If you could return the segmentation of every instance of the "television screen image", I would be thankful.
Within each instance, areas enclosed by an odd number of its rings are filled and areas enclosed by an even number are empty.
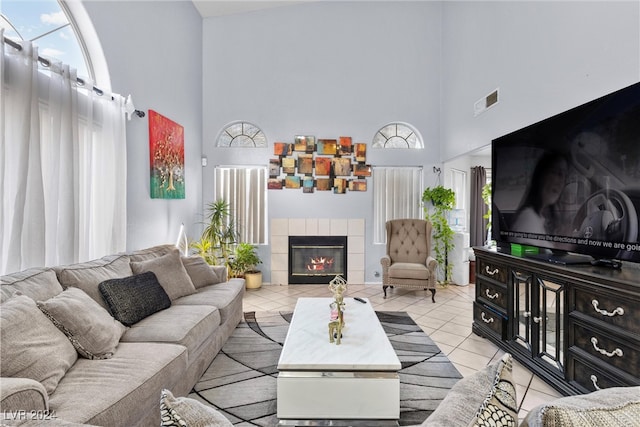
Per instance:
[[[597,259],[617,259],[640,262],[640,240],[638,230],[638,214],[640,210],[640,83],[638,83],[494,140],[492,144],[492,236],[501,244],[518,243],[559,251],[565,251],[589,255]]]

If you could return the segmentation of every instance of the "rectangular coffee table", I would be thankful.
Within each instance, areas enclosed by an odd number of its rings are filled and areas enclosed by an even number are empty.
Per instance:
[[[345,298],[343,337],[340,346],[329,342],[328,324],[330,319],[330,304],[333,298],[299,298],[297,302],[277,367],[279,372],[277,380],[277,414],[281,425],[342,425],[339,420],[345,420],[344,425],[396,425],[399,417],[399,372],[401,364],[384,331],[369,301],[364,304],[351,298]],[[346,420],[365,420],[360,424]]]

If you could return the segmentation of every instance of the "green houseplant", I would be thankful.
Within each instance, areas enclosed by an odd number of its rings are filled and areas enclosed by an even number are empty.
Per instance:
[[[491,190],[491,183],[486,183],[482,188],[481,196],[487,207],[487,212],[482,217],[488,221],[486,226],[487,230],[487,235],[486,246],[493,246],[494,242],[491,238],[491,231],[492,203],[491,199],[492,195]]]
[[[251,289],[260,287],[262,283],[262,272],[254,268],[262,262],[257,252],[256,246],[243,242],[236,246],[232,259],[229,264],[231,277],[244,277],[246,285],[246,287]]]
[[[211,265],[225,265],[228,269],[233,251],[233,247],[237,240],[237,234],[233,220],[230,214],[230,208],[228,203],[223,198],[207,205],[206,222],[204,222],[205,227],[199,240],[192,243],[191,247]]]
[[[440,185],[432,188],[429,187],[425,189],[422,196],[422,200],[424,204],[425,218],[430,221],[433,227],[434,249],[436,261],[438,262],[438,268],[443,274],[444,279],[442,283],[447,284],[451,281],[452,269],[452,265],[447,262],[447,254],[453,247],[453,239],[454,233],[449,224],[447,216],[448,212],[453,208],[455,201],[455,192]]]

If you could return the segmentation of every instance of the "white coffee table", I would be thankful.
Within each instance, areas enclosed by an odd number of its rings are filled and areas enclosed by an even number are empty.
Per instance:
[[[350,421],[345,425],[396,425],[399,417],[399,379],[398,374],[401,364],[384,331],[369,301],[364,304],[356,301],[352,298],[345,298],[346,307],[344,315],[345,323],[341,344],[330,343],[328,329],[331,298],[299,298],[296,306],[278,364],[277,393],[277,414],[281,425],[342,425],[338,420],[367,420],[360,424]]]

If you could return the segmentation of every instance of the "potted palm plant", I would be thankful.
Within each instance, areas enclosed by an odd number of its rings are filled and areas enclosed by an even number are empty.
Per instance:
[[[205,227],[199,240],[192,243],[191,247],[211,265],[224,265],[228,268],[233,251],[233,247],[237,240],[237,234],[233,220],[230,213],[230,208],[228,203],[223,198],[207,205],[206,223],[204,222]]]
[[[260,270],[255,269],[256,265],[262,262],[257,252],[257,247],[248,243],[242,242],[236,246],[232,259],[230,262],[230,272],[232,277],[244,277],[246,286],[249,289],[253,289],[260,288],[262,283],[262,274]]]
[[[455,192],[440,185],[433,188],[428,187],[424,191],[422,196],[425,212],[425,219],[431,222],[433,229],[434,247],[435,257],[438,264],[438,270],[442,272],[444,277],[443,284],[451,283],[452,265],[447,262],[447,253],[451,251],[453,247],[453,239],[454,233],[449,225],[448,214],[453,208],[455,201]]]

